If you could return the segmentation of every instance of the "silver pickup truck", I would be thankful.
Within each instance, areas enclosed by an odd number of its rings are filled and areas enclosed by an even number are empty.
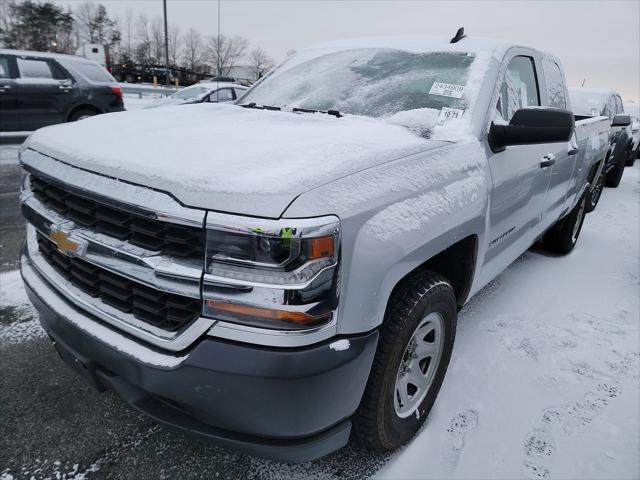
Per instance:
[[[110,389],[158,421],[249,453],[289,461],[306,461],[345,446],[353,430],[367,447],[385,452],[401,446],[419,430],[434,403],[452,355],[458,313],[468,300],[538,240],[555,253],[571,252],[581,231],[590,182],[606,153],[609,119],[597,117],[577,122],[571,112],[562,68],[557,58],[524,46],[457,35],[453,40],[427,37],[368,38],[322,44],[299,52],[250,89],[235,105],[201,104],[105,115],[34,132],[19,155],[24,169],[22,208],[29,225],[21,266],[28,293],[61,357],[100,390]]]

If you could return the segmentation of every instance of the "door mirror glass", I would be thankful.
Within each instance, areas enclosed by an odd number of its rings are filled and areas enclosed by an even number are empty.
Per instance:
[[[501,125],[491,124],[488,140],[493,152],[499,152],[504,150],[506,146],[513,145],[534,144],[568,142],[574,133],[575,123],[573,113],[567,110],[551,108],[524,108],[516,111],[508,125]]]
[[[626,127],[631,124],[631,119],[629,115],[625,115],[619,114],[621,115],[617,115],[613,118],[612,127]]]

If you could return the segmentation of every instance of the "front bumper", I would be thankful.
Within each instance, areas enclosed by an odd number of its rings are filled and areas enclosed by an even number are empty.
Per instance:
[[[345,350],[332,350],[330,341],[303,348],[269,348],[215,339],[205,336],[186,351],[171,354],[154,348],[106,326],[64,300],[32,267],[27,256],[23,254],[21,269],[26,289],[30,299],[39,312],[42,325],[54,342],[62,358],[100,390],[111,389],[136,408],[162,423],[211,440],[223,446],[282,461],[301,462],[320,457],[345,445],[349,437],[351,426],[349,419],[358,407],[368,378],[378,339],[377,331],[349,337],[350,347]]]

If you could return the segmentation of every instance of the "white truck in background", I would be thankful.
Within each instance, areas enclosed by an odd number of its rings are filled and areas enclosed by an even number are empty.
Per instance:
[[[76,50],[75,55],[83,57],[97,62],[108,70],[110,71],[111,64],[110,60],[108,47],[106,45],[98,44],[84,44]]]

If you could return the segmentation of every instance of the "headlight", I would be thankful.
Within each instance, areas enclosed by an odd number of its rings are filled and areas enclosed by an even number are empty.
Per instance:
[[[302,329],[314,327],[330,320],[336,307],[339,290],[338,273],[338,264],[340,241],[340,222],[335,216],[314,219],[268,220],[232,216],[209,212],[207,218],[206,269],[203,284],[203,296],[205,300],[203,315],[233,322],[278,329]]]

